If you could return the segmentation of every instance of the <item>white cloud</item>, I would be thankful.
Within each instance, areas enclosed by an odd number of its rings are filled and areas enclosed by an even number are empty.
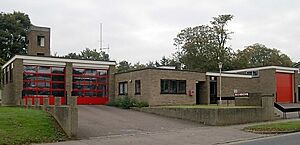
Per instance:
[[[86,47],[93,48],[99,48],[99,24],[103,23],[104,46],[110,45],[110,55],[115,59],[119,61],[125,59],[134,62],[140,62],[144,63],[148,61],[160,59],[164,55],[171,55],[175,50],[173,43],[173,39],[180,30],[187,27],[205,24],[208,24],[212,17],[222,14],[232,14],[235,16],[233,21],[229,23],[230,30],[234,32],[232,39],[228,44],[232,46],[234,50],[241,49],[245,46],[258,42],[273,48],[277,48],[291,56],[294,61],[299,61],[300,57],[296,54],[300,53],[300,29],[299,25],[300,21],[299,15],[300,11],[298,8],[300,2],[296,0],[288,0],[290,1],[278,0],[275,1],[269,0],[262,1],[258,0],[230,0],[226,1],[214,0],[188,0],[184,1],[164,0],[155,0],[151,1],[145,0],[114,0],[108,1],[100,0],[54,0],[48,1],[26,0],[11,0],[7,1],[0,1],[0,7],[3,12],[11,12],[15,10],[28,13],[34,25],[49,26],[52,30],[52,50],[62,55],[71,52],[76,52],[80,51]]]

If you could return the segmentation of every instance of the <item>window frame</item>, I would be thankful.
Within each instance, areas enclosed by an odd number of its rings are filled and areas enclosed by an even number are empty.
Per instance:
[[[119,94],[120,95],[128,95],[128,82],[126,81],[122,81],[124,82],[119,82],[119,88],[118,86]],[[122,93],[121,90],[121,86],[123,86]],[[126,84],[126,88],[125,86]]]
[[[99,69],[85,68],[81,68],[73,67],[72,72],[73,76],[72,80],[72,94],[76,96],[83,97],[89,97],[102,98],[109,97],[109,70],[107,69]],[[105,71],[105,73],[101,75],[101,74],[97,72],[102,72],[100,71]],[[86,73],[90,71],[91,70],[96,73]],[[102,83],[101,79],[105,78],[105,81],[103,82]],[[79,81],[75,81],[75,78],[79,79]],[[94,81],[91,81],[91,79],[94,79]],[[80,88],[78,88],[74,87],[76,86]],[[105,89],[100,89],[102,87]],[[101,96],[98,94],[102,94]],[[82,71],[77,71],[80,70]],[[92,94],[94,95],[89,95]]]
[[[42,97],[47,97],[51,96],[60,97],[66,97],[66,71],[65,67],[50,66],[30,65],[24,65],[23,68],[23,86],[24,96],[29,97],[37,97],[35,96]],[[52,72],[52,68],[63,68],[63,73],[54,73]],[[51,72],[40,72],[39,69],[41,67],[49,67],[50,71]],[[55,77],[56,76],[63,76],[64,78],[64,80],[58,81],[53,81],[53,77]],[[64,87],[62,88],[53,88],[53,84],[63,84]],[[53,95],[53,92],[59,92],[63,94],[61,96]],[[46,76],[50,78],[49,80],[38,78],[41,76]],[[25,67],[30,67],[34,68],[34,69],[27,71],[25,71]],[[27,75],[32,75],[32,78],[34,79],[28,79],[24,77]],[[32,83],[35,85],[33,86],[26,86],[26,83]],[[32,91],[32,94],[30,94],[24,93],[28,91],[28,92]],[[40,86],[39,84],[45,84],[44,86]],[[44,94],[43,94],[39,92],[48,92]],[[45,85],[48,84],[50,85]]]
[[[160,81],[161,85],[160,83],[161,88],[160,90],[160,94],[186,94],[187,90],[186,88],[187,84],[186,86],[186,80],[182,80],[168,79],[161,79]],[[180,87],[180,83],[183,83],[184,82],[185,89],[183,90],[179,89],[182,87]]]
[[[43,36],[39,35],[38,37],[37,35],[37,45],[40,47],[45,47],[45,36]]]
[[[141,95],[141,80],[135,80],[135,95]]]

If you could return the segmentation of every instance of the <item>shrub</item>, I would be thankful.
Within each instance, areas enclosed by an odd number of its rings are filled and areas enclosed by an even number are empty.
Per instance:
[[[130,109],[132,107],[140,107],[138,108],[144,107],[148,107],[149,105],[148,103],[143,101],[139,101],[133,98],[126,96],[124,97],[120,97],[112,100],[106,105],[111,106],[113,106],[118,107],[124,109]]]
[[[145,107],[149,107],[149,104],[147,102],[143,101],[138,101],[135,106],[136,107],[140,108]]]

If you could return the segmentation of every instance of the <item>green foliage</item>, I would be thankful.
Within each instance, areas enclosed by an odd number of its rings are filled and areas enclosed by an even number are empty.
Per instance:
[[[120,61],[117,66],[117,68],[116,66],[117,72],[124,72],[132,70],[141,69],[149,67],[151,64],[150,65],[148,64],[145,65],[140,63],[141,62],[138,62],[132,65],[132,64],[127,61],[123,60],[124,61]]]
[[[34,143],[53,142],[66,140],[67,138],[66,136],[56,123],[54,119],[47,113],[43,111],[39,110],[27,109],[11,107],[0,107],[0,144],[29,144]]]
[[[111,106],[113,106],[125,109],[130,109],[132,107],[137,107],[141,108],[144,107],[148,107],[149,105],[148,103],[143,101],[139,101],[130,97],[126,96],[124,97],[120,97],[110,101],[108,105]]]
[[[96,49],[92,49],[86,48],[86,49],[82,51],[78,54],[74,53],[69,53],[68,55],[64,56],[65,58],[82,59],[94,60],[101,61],[109,61],[109,54],[107,54],[103,51],[98,52]]]
[[[225,46],[226,42],[230,39],[230,34],[233,33],[228,31],[225,27],[227,24],[233,17],[232,15],[222,15],[212,18],[215,20],[211,21],[212,26],[206,25],[202,25],[194,27],[190,27],[185,29],[180,32],[174,40],[175,41],[174,45],[180,50],[176,54],[180,62],[184,64],[186,69],[202,71],[214,71],[218,70],[218,64],[220,61],[223,62],[223,67],[226,71],[226,69],[230,69],[231,65],[231,58],[233,57],[233,53],[231,48]]]
[[[17,54],[26,54],[27,52],[27,33],[31,25],[31,23],[28,15],[20,12],[6,13],[1,12],[0,15],[0,58],[1,58],[5,61],[9,60],[11,57]]]
[[[291,60],[287,55],[280,52],[280,50],[273,48],[274,49],[268,48],[262,44],[257,43],[250,46],[248,46],[243,50],[242,51],[238,50],[238,51],[235,58],[233,62],[234,62],[235,68],[242,68],[255,67],[272,65],[281,66],[286,66],[290,67],[293,66],[293,62]]]
[[[118,64],[116,68],[117,70],[117,72],[124,72],[130,70],[132,67],[131,63],[128,62],[128,61],[122,60],[124,61],[120,61]]]
[[[180,62],[176,60],[175,56],[171,57],[172,58],[168,58],[164,56],[158,61],[149,61],[149,62],[145,64],[140,64],[142,63],[138,62],[132,65],[132,64],[127,61],[124,60],[119,62],[117,66],[117,72],[124,72],[132,70],[147,68],[153,68],[161,66],[175,66],[176,69],[180,69],[181,68],[181,64]]]
[[[242,130],[251,131],[255,131],[267,133],[274,133],[279,132],[277,133],[284,132],[296,132],[300,131],[300,121],[290,121],[288,122],[271,123],[264,124],[258,125],[257,125],[246,127]]]

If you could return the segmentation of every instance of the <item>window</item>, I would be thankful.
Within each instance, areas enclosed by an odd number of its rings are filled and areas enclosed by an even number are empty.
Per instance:
[[[10,82],[13,82],[13,63],[11,63],[10,68]]]
[[[137,95],[141,94],[141,81],[139,80],[135,80],[135,94]]]
[[[72,95],[83,97],[108,97],[108,76],[107,74],[108,70],[92,69],[77,68],[73,68],[73,88]],[[58,70],[57,70],[55,71],[60,71]]]
[[[24,96],[39,96],[46,97],[50,96],[59,97],[65,97],[65,68],[61,67],[40,66],[30,65],[25,65],[23,71],[23,90]]]
[[[38,44],[38,46],[44,47],[45,45],[45,36],[37,36]]]
[[[120,82],[119,85],[119,95],[127,95],[128,93],[128,83],[126,82]]]
[[[5,78],[4,75],[5,77],[4,71],[5,73],[4,69],[0,71],[2,71],[2,77],[1,75],[2,79],[1,77],[2,85],[6,84],[3,82],[5,82],[4,79]]]
[[[5,74],[6,80],[6,84],[8,84],[9,76],[9,68],[7,66],[5,70],[6,70],[6,76]]]
[[[168,80],[162,79],[161,82],[161,94],[186,94],[186,80]]]

